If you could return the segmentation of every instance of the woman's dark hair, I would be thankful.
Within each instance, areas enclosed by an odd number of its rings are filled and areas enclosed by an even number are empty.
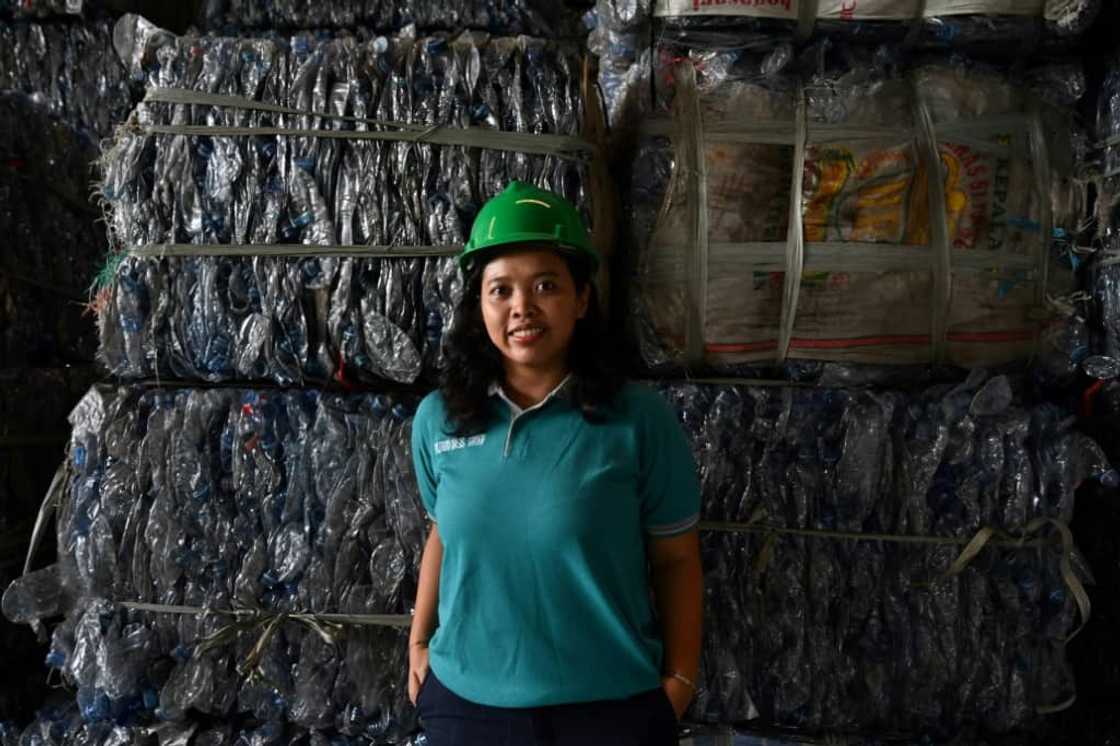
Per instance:
[[[453,435],[460,437],[482,433],[490,423],[489,391],[491,383],[503,380],[504,374],[501,352],[491,343],[482,317],[481,296],[483,269],[490,260],[510,250],[507,246],[481,256],[466,268],[464,294],[456,310],[452,328],[446,340],[440,385]],[[569,365],[572,376],[570,387],[572,400],[589,422],[601,421],[625,381],[614,361],[615,349],[610,340],[595,288],[592,283],[590,262],[578,255],[563,253],[564,258],[574,281],[577,294],[590,284],[589,303],[585,316],[576,322],[569,349]]]

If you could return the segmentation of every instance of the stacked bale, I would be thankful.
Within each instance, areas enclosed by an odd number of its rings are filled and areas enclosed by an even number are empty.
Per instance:
[[[138,46],[137,59],[149,75],[149,97],[105,153],[102,191],[109,206],[111,234],[122,255],[100,305],[101,359],[118,376],[291,382],[345,377],[410,383],[432,374],[461,287],[454,255],[481,204],[515,177],[559,192],[591,212],[589,149],[580,138],[584,115],[580,57],[574,46],[537,40],[464,34],[457,37],[338,38],[320,42],[307,35],[282,40],[162,37]],[[215,94],[225,97],[215,104],[173,103]],[[200,51],[205,63],[193,69],[184,63]]]
[[[136,17],[124,17],[115,34],[132,76],[148,83],[145,99],[104,147],[100,188],[113,250],[96,297],[101,363],[123,382],[146,378],[150,388],[129,385],[105,394],[93,389],[76,411],[59,532],[59,564],[22,577],[5,595],[5,614],[27,623],[62,611],[67,620],[53,632],[49,661],[75,689],[80,729],[138,728],[129,737],[148,737],[156,720],[185,732],[200,717],[250,741],[298,737],[342,743],[402,743],[416,727],[407,695],[406,630],[426,528],[417,497],[407,444],[410,409],[423,388],[395,395],[330,393],[342,389],[387,390],[432,382],[462,283],[454,260],[480,205],[517,178],[568,196],[595,224],[594,145],[583,134],[595,112],[577,44],[486,34],[263,33],[256,37],[175,36]],[[36,724],[79,736],[69,710]],[[199,382],[240,385],[198,390]],[[212,738],[199,725],[195,742]]]
[[[1039,521],[1069,518],[1075,486],[1083,480],[1115,478],[1095,443],[1073,430],[1056,407],[1023,405],[1005,378],[976,376],[957,387],[937,386],[914,393],[681,384],[662,385],[691,440],[701,473],[707,626],[700,689],[689,719],[712,724],[742,722],[759,712],[771,723],[816,732],[955,733],[968,723],[1005,733],[1030,723],[1036,710],[1068,697],[1072,689],[1063,643],[1077,621],[1076,601],[1053,544],[991,547],[954,575],[945,574],[964,545],[983,527],[1045,540]],[[382,395],[236,389],[93,389],[75,411],[58,532],[60,564],[11,586],[4,611],[32,619],[59,598],[81,598],[53,634],[50,661],[74,685],[85,721],[189,720],[192,712],[231,721],[258,721],[391,743],[404,737],[411,725],[406,697],[407,653],[404,629],[415,587],[425,528],[408,452],[411,401]],[[370,621],[343,634],[331,625],[361,621]]]
[[[1099,8],[1093,3],[1057,5],[862,3],[626,3],[603,0],[592,37],[619,154],[630,175],[623,191],[629,319],[641,370],[662,378],[695,438],[707,503],[701,533],[705,564],[735,578],[709,589],[703,682],[692,717],[717,724],[755,707],[757,724],[808,739],[898,736],[904,742],[1026,733],[1037,727],[1039,715],[1068,706],[1075,687],[1065,653],[1075,595],[1062,555],[989,544],[979,560],[954,562],[971,538],[996,534],[1050,542],[1069,531],[1075,491],[1084,479],[1115,489],[1116,479],[1099,447],[1071,430],[1068,407],[1037,402],[1041,390],[1065,402],[1087,354],[1088,335],[1069,252],[1083,202],[1074,180],[1087,148],[1071,122],[1087,81],[1077,61],[1009,63],[1018,52],[1065,45],[1083,33]],[[793,380],[796,387],[737,390],[691,386],[671,380],[706,375]],[[1016,371],[1011,379],[984,372],[996,367]],[[947,380],[916,394],[914,385]]]
[[[1073,276],[1056,268],[1050,249],[1051,228],[1074,219],[1062,197],[1073,165],[1070,146],[1049,135],[1068,125],[1071,104],[1084,92],[1084,74],[1072,66],[1035,69],[1032,76],[1065,107],[1039,110],[1037,93],[996,70],[976,63],[928,61],[916,62],[827,45],[810,49],[800,64],[777,54],[692,49],[687,59],[665,56],[655,68],[661,108],[674,114],[645,120],[629,191],[630,227],[636,251],[632,309],[643,361],[650,369],[735,370],[747,365],[797,359],[884,364],[949,363],[965,367],[989,366],[1024,360],[1046,345],[1051,325],[1047,298],[1070,292]]]

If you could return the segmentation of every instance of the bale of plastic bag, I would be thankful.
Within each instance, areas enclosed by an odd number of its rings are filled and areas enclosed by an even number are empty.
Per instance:
[[[827,44],[809,49],[798,61],[781,49],[758,52],[704,48],[660,56],[655,75],[656,109],[675,113],[645,120],[634,159],[626,213],[637,256],[631,303],[643,362],[653,369],[730,369],[759,362],[804,359],[891,365],[945,362],[964,367],[996,365],[1026,359],[1038,349],[1052,312],[1047,299],[1072,289],[1073,273],[1054,270],[1050,237],[1053,226],[1072,219],[1072,147],[1054,147],[1072,104],[1084,91],[1084,75],[1077,66],[1037,69],[1027,78],[1057,96],[1051,109],[1000,70],[962,60],[910,62],[881,47],[873,53]]]

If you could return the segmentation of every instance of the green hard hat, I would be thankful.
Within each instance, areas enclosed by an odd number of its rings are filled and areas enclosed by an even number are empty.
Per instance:
[[[512,181],[502,192],[484,204],[475,219],[469,239],[459,257],[460,266],[464,266],[471,255],[483,250],[499,246],[526,243],[553,243],[560,250],[570,250],[585,256],[591,263],[593,272],[599,267],[599,256],[591,244],[587,231],[575,206],[562,197],[524,182]]]

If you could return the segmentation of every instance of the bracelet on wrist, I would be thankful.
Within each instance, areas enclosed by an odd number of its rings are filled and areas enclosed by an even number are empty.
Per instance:
[[[675,671],[669,671],[666,675],[684,684],[694,691],[696,690],[696,686],[694,682],[679,672]]]

